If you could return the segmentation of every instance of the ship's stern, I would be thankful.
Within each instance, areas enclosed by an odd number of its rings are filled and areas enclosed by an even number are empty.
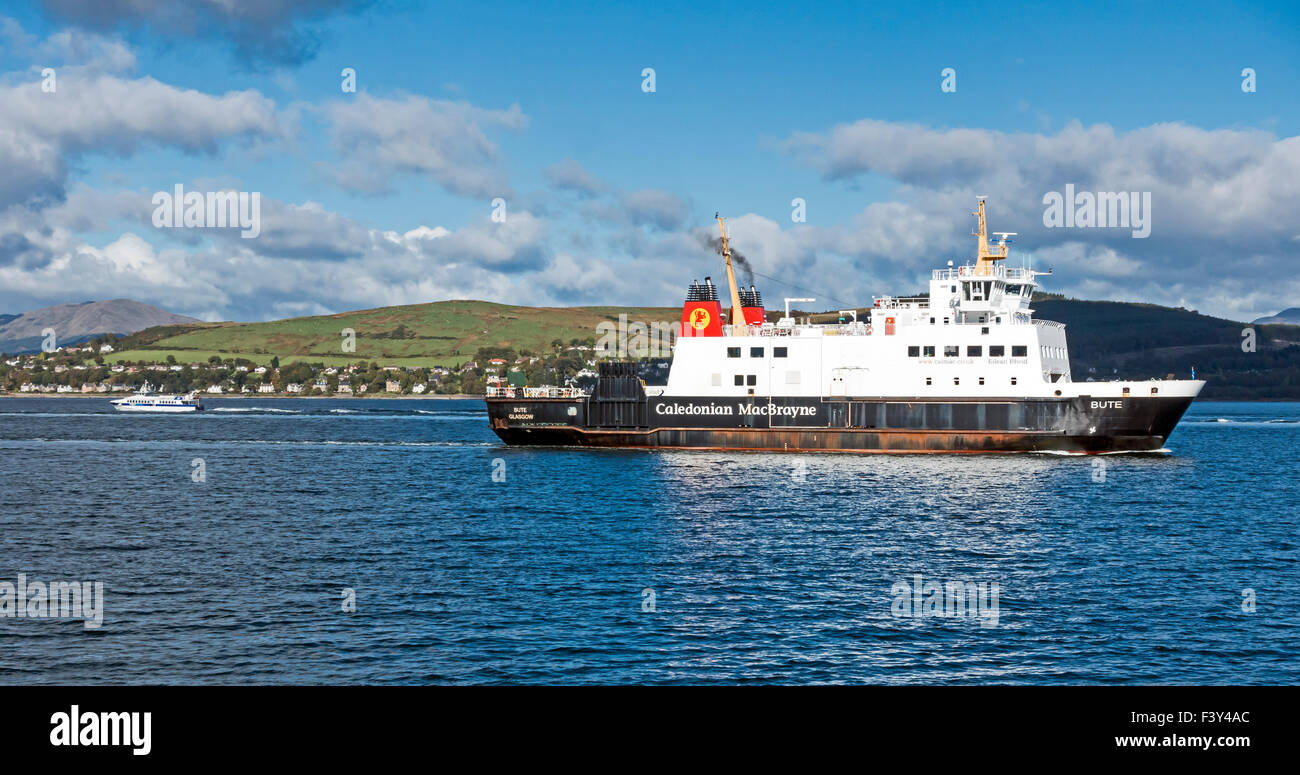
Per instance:
[[[581,397],[542,398],[520,397],[498,397],[490,396],[485,399],[491,428],[505,443],[515,445],[561,445],[574,443],[577,429],[585,423],[585,400]]]

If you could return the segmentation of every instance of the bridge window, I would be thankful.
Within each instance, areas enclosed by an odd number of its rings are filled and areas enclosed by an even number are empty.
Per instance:
[[[788,350],[787,347],[774,347],[773,352],[773,358],[786,358],[788,354]]]
[[[908,357],[920,357],[920,346],[909,346],[907,351]]]
[[[947,346],[944,346],[944,357],[958,357],[960,350],[959,346],[951,345]]]
[[[1012,357],[1027,357],[1027,346],[1023,345],[1012,345]]]
[[[982,356],[982,346],[967,346],[967,357],[978,357]]]
[[[750,357],[760,358],[764,356],[764,347],[750,347]]]
[[[727,358],[737,358],[741,357],[741,347],[727,347]]]
[[[989,347],[989,357],[1004,357],[1005,353],[1005,347],[1001,345],[993,345]]]

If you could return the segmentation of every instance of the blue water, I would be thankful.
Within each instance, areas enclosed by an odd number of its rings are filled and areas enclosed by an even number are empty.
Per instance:
[[[0,579],[103,581],[103,627],[87,630],[79,620],[0,618],[0,683],[1020,683],[1295,683],[1300,681],[1300,519],[1297,481],[1300,403],[1196,403],[1160,455],[852,456],[504,448],[489,430],[482,402],[441,400],[205,400],[213,410],[190,416],[114,414],[102,398],[0,398]],[[899,617],[891,586],[918,573],[926,580],[999,583],[997,617]],[[356,612],[342,611],[342,589],[356,590]],[[1242,611],[1245,589],[1254,590],[1256,610]],[[206,481],[193,482],[194,459],[202,459]]]

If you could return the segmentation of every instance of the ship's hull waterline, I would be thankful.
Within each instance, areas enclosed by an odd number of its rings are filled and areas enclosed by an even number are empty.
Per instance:
[[[503,441],[511,445],[817,452],[900,453],[1103,452],[1160,450],[1193,399],[1189,397],[1147,397],[1097,401],[1086,398],[1024,398],[961,400],[874,398],[838,400],[811,398],[732,398],[648,397],[639,401],[600,402],[581,399],[487,399],[491,427]]]

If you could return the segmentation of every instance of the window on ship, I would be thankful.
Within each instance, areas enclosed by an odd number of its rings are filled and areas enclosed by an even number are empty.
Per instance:
[[[967,357],[980,357],[982,354],[982,346],[967,346]]]
[[[1023,345],[1016,346],[1014,344],[1012,347],[1012,357],[1027,357],[1027,346]]]
[[[1004,357],[1005,351],[1005,347],[1001,345],[991,345],[989,348],[989,357]]]
[[[950,345],[948,346],[944,346],[944,357],[958,357],[960,350],[959,346]]]
[[[750,357],[759,358],[764,356],[764,347],[750,347]]]
[[[741,357],[741,347],[727,347],[727,358],[737,358]]]
[[[920,357],[920,346],[908,346],[908,357]]]
[[[936,349],[935,346],[924,346],[923,351],[924,357],[934,357]]]
[[[773,352],[773,358],[786,358],[788,351],[786,347],[774,347]]]

